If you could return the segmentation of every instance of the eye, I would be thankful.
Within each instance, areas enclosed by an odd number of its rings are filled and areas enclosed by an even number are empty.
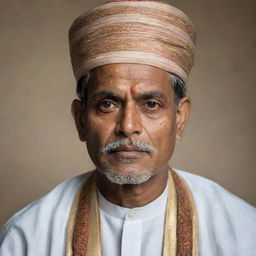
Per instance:
[[[99,102],[98,107],[101,111],[106,112],[112,111],[113,109],[117,107],[112,101],[108,100],[103,100]]]
[[[152,101],[147,101],[145,104],[147,108],[151,109],[155,109],[161,106],[160,105],[158,102],[154,101],[150,100]]]
[[[105,100],[106,101],[102,101],[99,105],[100,107],[109,108],[113,106],[113,103],[109,101]]]

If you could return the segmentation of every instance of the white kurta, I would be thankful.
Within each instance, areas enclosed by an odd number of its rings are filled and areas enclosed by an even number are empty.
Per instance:
[[[210,180],[182,171],[177,171],[186,181],[190,188],[194,198],[198,214],[199,224],[199,247],[200,255],[207,256],[256,256],[256,209]],[[68,217],[74,197],[78,189],[88,176],[88,173],[66,181],[58,186],[49,193],[17,213],[11,218],[2,230],[0,236],[0,256],[65,256],[66,233]],[[153,210],[150,205],[141,208],[141,215],[135,215],[140,211],[135,210],[135,214],[129,210],[114,206],[110,203],[100,196],[100,212],[103,221],[101,225],[102,229],[103,249],[103,256],[123,255],[136,256],[134,255],[148,256],[151,252],[152,245],[155,241],[160,250],[153,255],[161,255],[161,243],[163,230],[158,228],[151,228],[156,226],[163,227],[162,217],[162,211]],[[162,210],[164,209],[166,200],[164,193],[161,197],[155,200],[152,204],[163,205]],[[148,207],[152,212],[152,216],[148,216],[145,209]],[[141,221],[148,224],[138,225]],[[129,246],[130,253],[126,255],[128,248]],[[119,213],[116,213],[115,209],[120,209]],[[160,234],[156,240],[154,235]],[[111,250],[115,253],[110,255]],[[159,213],[159,221],[157,216]]]
[[[131,209],[118,206],[111,203],[104,199],[104,198],[100,193],[99,196],[100,217],[101,223],[101,232],[103,248],[103,256],[161,256],[163,247],[163,232],[166,203],[167,201],[167,187],[162,194],[155,200],[145,206]]]

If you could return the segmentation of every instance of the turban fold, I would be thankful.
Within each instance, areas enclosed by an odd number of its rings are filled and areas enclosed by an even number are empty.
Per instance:
[[[112,1],[99,6],[88,12],[78,17],[73,23],[69,31],[70,55],[75,77],[77,81],[87,72],[92,69],[103,65],[117,63],[134,63],[151,65],[175,74],[185,81],[192,67],[194,60],[195,36],[192,23],[186,15],[178,9],[165,3],[156,1]]]

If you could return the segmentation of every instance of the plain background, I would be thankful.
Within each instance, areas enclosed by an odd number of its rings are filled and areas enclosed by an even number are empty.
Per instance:
[[[79,141],[70,112],[70,104],[75,95],[75,84],[70,63],[67,34],[69,26],[78,15],[104,1],[78,0],[43,0],[39,1],[27,0],[0,0],[0,24],[1,28],[0,47],[0,117],[1,147],[0,168],[0,226],[16,211],[49,191],[60,182],[93,168],[85,149],[85,145]],[[182,141],[178,142],[171,166],[205,176],[217,182],[235,194],[252,204],[256,205],[255,139],[256,77],[255,73],[256,19],[255,13],[256,5],[254,0],[215,0],[175,0],[169,2],[187,12],[195,25],[197,32],[197,46],[196,63],[192,71],[188,85],[188,95],[192,97],[193,107],[189,122]]]

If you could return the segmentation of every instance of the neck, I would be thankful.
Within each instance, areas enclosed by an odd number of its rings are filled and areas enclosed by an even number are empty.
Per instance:
[[[107,179],[105,175],[100,172],[101,171],[96,170],[96,178],[97,186],[104,198],[114,204],[124,207],[129,208],[140,207],[145,205],[149,203],[159,197],[166,187],[168,175],[168,166],[165,169],[154,175],[147,181],[141,184],[135,185],[125,184],[127,185],[119,185],[111,182]]]

